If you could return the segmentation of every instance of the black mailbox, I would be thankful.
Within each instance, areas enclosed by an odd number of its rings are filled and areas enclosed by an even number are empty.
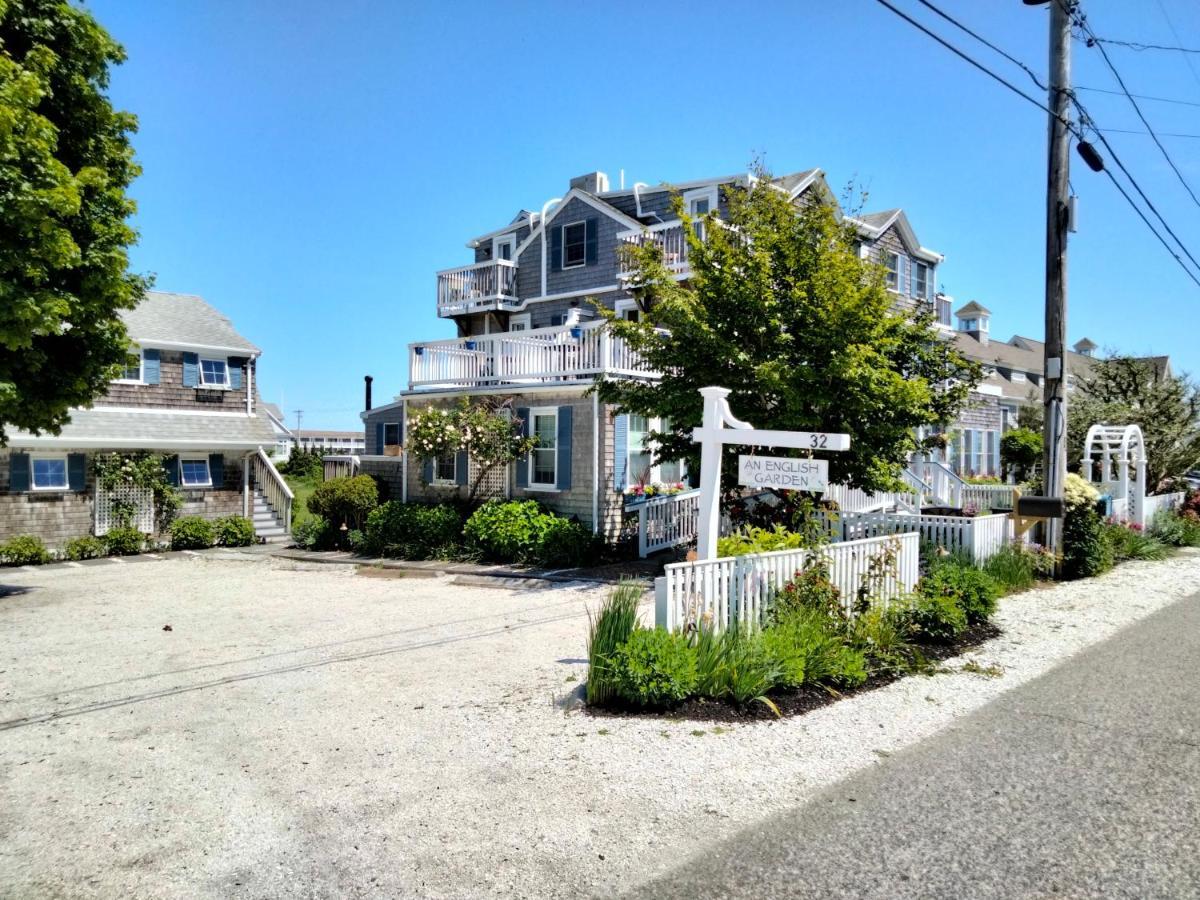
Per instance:
[[[1018,516],[1039,518],[1060,519],[1065,516],[1065,501],[1061,498],[1038,496],[1019,496],[1015,511]]]

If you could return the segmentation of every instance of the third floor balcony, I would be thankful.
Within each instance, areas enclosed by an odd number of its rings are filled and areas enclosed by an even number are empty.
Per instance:
[[[451,317],[476,312],[513,309],[519,306],[517,291],[517,276],[518,268],[515,262],[503,259],[485,261],[462,267],[440,271],[437,275],[437,296],[438,316]]]

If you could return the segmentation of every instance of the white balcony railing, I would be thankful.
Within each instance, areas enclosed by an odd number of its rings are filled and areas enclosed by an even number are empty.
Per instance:
[[[673,272],[682,273],[688,269],[688,246],[685,233],[685,224],[681,221],[675,220],[646,227],[642,229],[620,232],[617,236],[620,241],[627,245],[642,246],[651,243],[657,244],[662,249],[664,265]],[[621,275],[628,275],[628,271],[622,271]]]
[[[587,380],[601,374],[627,378],[654,378],[658,377],[624,341],[612,335],[601,321],[575,326],[566,326],[469,337],[452,340],[410,344],[410,389],[468,387],[508,384],[531,384]]]
[[[437,293],[438,315],[445,317],[473,312],[508,308],[517,304],[517,266],[513,261],[500,259],[486,261],[463,267],[437,272]]]

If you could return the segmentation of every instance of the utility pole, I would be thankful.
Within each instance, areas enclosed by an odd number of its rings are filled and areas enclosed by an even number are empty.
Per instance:
[[[1067,251],[1069,216],[1070,74],[1071,11],[1075,0],[1050,0],[1049,66],[1049,127],[1046,240],[1044,375],[1044,453],[1043,457],[1044,495],[1057,498],[1063,497],[1067,460],[1066,328],[1067,312]],[[1063,551],[1063,520],[1051,519],[1047,521],[1047,545],[1060,559]]]
[[[303,413],[303,409],[297,409],[293,411],[296,416],[297,423],[296,430],[296,440],[297,448],[303,452],[303,449],[301,441],[301,426]]]

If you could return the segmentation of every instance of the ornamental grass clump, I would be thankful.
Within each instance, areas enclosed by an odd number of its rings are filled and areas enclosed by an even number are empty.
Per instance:
[[[1169,547],[1136,524],[1119,522],[1110,522],[1105,525],[1104,534],[1116,562],[1139,560],[1156,561],[1165,559],[1169,554]]]
[[[589,668],[586,690],[586,699],[589,704],[598,705],[610,702],[616,693],[615,680],[611,666],[611,660],[616,650],[628,640],[637,624],[637,611],[643,592],[642,586],[635,581],[623,581],[607,595],[597,610],[588,612],[589,630],[587,645]]]

